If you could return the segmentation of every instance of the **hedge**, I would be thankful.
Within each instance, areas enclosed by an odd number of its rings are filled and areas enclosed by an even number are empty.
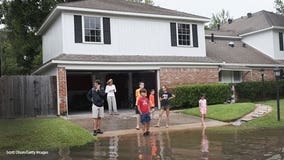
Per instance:
[[[252,102],[261,100],[274,99],[276,98],[276,82],[274,81],[264,81],[264,99],[262,93],[263,90],[262,85],[263,85],[261,81],[256,81],[258,82],[245,82],[239,83],[235,85],[235,89],[237,94],[238,101],[252,101]],[[280,92],[280,96],[283,97],[284,95],[284,80],[280,80],[279,82]]]
[[[232,93],[229,84],[206,84],[202,85],[201,84],[197,85],[180,85],[175,87],[177,88],[171,88],[170,91],[171,91],[175,94],[176,98],[172,99],[171,102],[171,106],[175,108],[178,107],[189,108],[196,107],[198,106],[198,102],[201,94],[205,94],[206,96],[207,101],[208,105],[215,104],[220,104],[224,103],[227,99],[231,97]]]

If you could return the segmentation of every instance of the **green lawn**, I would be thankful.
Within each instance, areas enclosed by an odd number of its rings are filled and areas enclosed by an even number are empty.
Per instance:
[[[0,120],[0,150],[32,150],[49,149],[67,146],[83,145],[96,139],[93,136],[85,130],[74,124],[68,121],[61,118],[30,118],[28,119],[4,120]]]
[[[277,121],[277,105],[276,100],[274,100],[258,102],[257,103],[261,104],[265,104],[269,105],[273,107],[273,109],[271,113],[265,116],[254,120],[244,124],[243,127],[252,127],[269,128],[284,128],[284,99],[281,99],[280,104],[280,111],[281,121]]]
[[[228,122],[236,120],[242,117],[255,109],[255,104],[251,103],[237,103],[233,104],[227,104],[213,105],[209,105],[206,117],[212,119]],[[185,109],[187,110],[182,111],[182,113],[183,113],[196,116],[200,116],[199,108],[197,107],[198,108]]]

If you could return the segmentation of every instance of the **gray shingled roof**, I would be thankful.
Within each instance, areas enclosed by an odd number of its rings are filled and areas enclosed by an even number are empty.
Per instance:
[[[69,54],[62,54],[57,57],[56,57],[52,60],[72,61],[76,61],[95,62],[180,62],[199,63],[217,63],[219,62],[208,57],[195,57],[175,56],[150,56],[130,55],[120,55],[116,56],[98,55],[89,55]]]
[[[231,31],[223,31],[209,30],[205,30],[205,34],[207,35],[211,35],[212,33],[217,36],[217,35],[222,36],[238,36],[235,32]]]
[[[207,55],[209,58],[216,59],[220,61],[228,63],[245,64],[280,64],[276,61],[259,51],[246,44],[244,48],[243,46],[243,42],[240,40],[233,40],[235,47],[231,47],[228,45],[231,40],[225,40],[215,39],[215,42],[212,42],[208,39],[206,39],[206,47]]]
[[[228,33],[226,34],[232,33],[236,35],[239,35],[268,28],[274,26],[279,26],[284,27],[284,16],[272,12],[264,11],[264,10],[252,14],[252,17],[243,16],[240,18],[233,20],[234,21],[230,24],[226,23],[226,24],[221,25],[220,30],[215,34],[217,34]]]
[[[208,19],[208,18],[200,16],[182,12],[163,8],[155,6],[139,3],[130,2],[125,0],[80,0],[82,1],[78,1],[66,3],[62,3],[57,6],[77,7],[80,8],[96,9],[103,10],[115,11],[130,12],[135,13],[154,14],[159,15],[178,16],[194,18],[202,18]]]

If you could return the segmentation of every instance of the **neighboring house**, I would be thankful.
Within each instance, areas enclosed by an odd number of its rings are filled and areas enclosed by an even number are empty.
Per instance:
[[[220,67],[220,72],[219,74],[220,82],[231,83],[246,81],[262,80],[261,79],[260,69],[265,69],[264,79],[269,80],[274,79],[273,67],[278,66],[283,66],[282,59],[284,63],[283,41],[284,23],[284,16],[265,11],[261,11],[253,14],[249,13],[245,16],[234,20],[229,20],[228,23],[221,25],[219,29],[212,31],[206,31],[206,46],[207,56],[214,59],[215,58],[222,61],[226,66]]]
[[[253,66],[243,65],[235,65],[235,61],[229,61],[225,63],[223,59],[216,53],[225,54],[222,45],[228,47],[227,40],[214,43],[205,38],[204,24],[210,20],[205,17],[144,4],[130,2],[123,0],[85,0],[81,1],[59,4],[50,14],[42,25],[37,34],[42,36],[43,54],[43,64],[34,74],[57,76],[58,104],[58,114],[63,114],[79,110],[89,110],[89,104],[86,99],[86,93],[92,86],[92,81],[99,78],[104,83],[110,78],[114,79],[118,92],[117,93],[118,109],[127,108],[133,105],[134,95],[134,91],[138,86],[139,81],[144,81],[147,89],[152,89],[159,90],[161,85],[165,85],[172,86],[180,84],[194,84],[215,83],[219,82],[219,73],[226,75],[225,68],[242,69],[249,73],[238,76],[243,79],[253,71],[250,67],[254,67],[258,70],[263,67],[270,68],[275,67],[275,61],[249,46],[244,49],[244,54],[253,59],[257,56],[261,55],[260,60],[255,62]],[[232,38],[236,38],[235,49],[239,49],[239,43],[242,43],[239,35]],[[237,63],[240,64],[249,64],[251,61]],[[265,71],[272,74],[270,70]],[[248,59],[244,57],[240,60]],[[241,81],[239,78],[235,81]],[[259,63],[265,62],[264,65]]]

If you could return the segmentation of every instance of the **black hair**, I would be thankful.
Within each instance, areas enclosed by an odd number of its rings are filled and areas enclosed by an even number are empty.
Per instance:
[[[94,83],[96,83],[100,85],[101,85],[101,81],[99,80],[95,80]]]
[[[141,88],[143,89],[140,89],[140,93],[147,93],[147,90],[145,88]]]

